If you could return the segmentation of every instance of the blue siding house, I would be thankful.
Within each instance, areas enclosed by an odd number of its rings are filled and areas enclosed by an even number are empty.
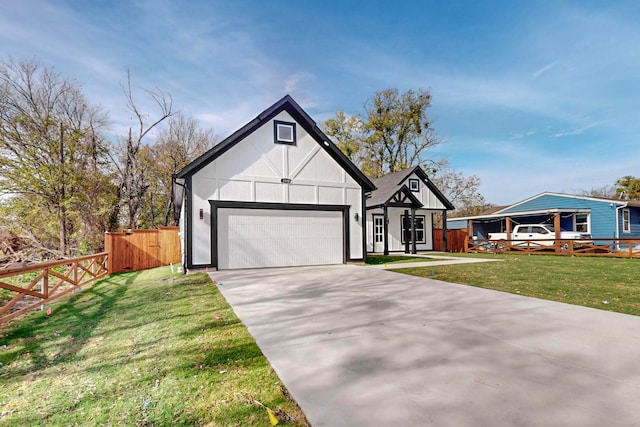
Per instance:
[[[480,215],[461,218],[452,218],[447,221],[447,229],[459,229],[466,228],[471,230],[474,237],[481,239],[487,238],[488,233],[497,232],[505,232],[507,222],[506,218],[510,218],[512,227],[518,224],[536,224],[540,223],[553,224],[555,215],[559,215],[562,229],[590,233],[593,238],[640,238],[640,200],[629,201],[609,199],[545,192],[506,207],[495,208]]]

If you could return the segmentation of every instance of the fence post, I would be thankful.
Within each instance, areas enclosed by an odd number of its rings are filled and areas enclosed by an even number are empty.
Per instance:
[[[113,237],[109,232],[105,232],[105,243],[104,248],[105,246],[105,252],[107,252],[108,253],[106,261],[107,267],[107,272],[109,275],[113,273],[112,261],[113,247]]]
[[[47,299],[49,295],[48,282],[48,268],[45,268],[43,272],[42,283],[42,288],[41,290],[46,299]]]

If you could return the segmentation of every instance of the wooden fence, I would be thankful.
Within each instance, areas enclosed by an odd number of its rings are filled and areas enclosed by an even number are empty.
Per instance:
[[[465,243],[466,252],[481,253],[490,253],[553,254],[580,256],[595,256],[640,258],[640,239],[615,239],[609,238],[564,240],[546,239],[524,240],[505,240],[471,239],[467,237]]]
[[[98,254],[63,260],[44,263],[20,268],[0,270],[0,324],[5,323],[20,315],[51,302],[61,297],[77,290],[81,290],[82,286],[108,275],[109,254],[104,252]]]
[[[449,252],[465,252],[466,243],[465,239],[467,235],[467,229],[460,229],[456,230],[448,230],[447,237],[447,248]],[[434,233],[433,235],[434,247],[435,251],[444,251],[443,238],[443,229],[433,229]]]
[[[110,253],[109,273],[141,270],[181,262],[181,251],[179,237],[179,227],[161,227],[157,229],[135,230],[105,233],[105,251]]]

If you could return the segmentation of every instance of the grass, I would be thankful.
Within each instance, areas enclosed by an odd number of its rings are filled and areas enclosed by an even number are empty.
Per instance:
[[[437,266],[427,268],[414,268],[395,270],[402,273],[429,278],[430,271],[435,271],[435,279],[485,288],[623,313],[635,315],[640,315],[640,260],[636,259],[558,256],[548,255],[476,255],[472,256],[504,260],[502,262]]]
[[[420,262],[428,262],[432,260],[428,258],[422,257],[418,257],[399,255],[367,255],[367,259],[366,263],[371,265],[375,265],[397,263]]]
[[[282,421],[280,425],[304,426],[304,416],[294,402],[288,399],[286,391],[249,333],[205,274],[184,276],[171,273],[167,266],[156,269],[114,275],[53,305],[50,317],[44,312],[32,313],[0,330],[0,424],[4,426],[47,425],[230,426],[270,426],[267,412],[260,404],[270,407]],[[299,421],[285,420],[289,414]]]

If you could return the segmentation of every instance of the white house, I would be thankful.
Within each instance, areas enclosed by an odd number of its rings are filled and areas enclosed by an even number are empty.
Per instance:
[[[372,180],[376,188],[366,200],[367,251],[387,254],[393,251],[408,251],[412,253],[434,249],[433,233],[434,215],[441,212],[445,215],[442,223],[446,223],[446,212],[455,208],[432,182],[420,167],[414,167]]]
[[[379,222],[377,213],[387,211],[389,220],[388,241],[393,251],[400,243],[400,226],[393,225],[402,215],[400,207],[412,208],[421,228],[415,231],[420,250],[433,248],[428,241],[431,230],[431,209],[447,209],[447,203],[432,202],[429,198],[439,194],[419,167],[406,176],[407,180],[419,179],[419,188],[401,192],[411,201],[403,203],[392,198],[375,207],[369,203],[376,196],[374,183],[367,177],[340,151],[288,94],[240,129],[179,171],[174,178],[176,205],[181,211],[180,220],[184,267],[188,269],[207,267],[221,269],[336,264],[365,259],[367,253],[379,249],[372,239],[379,239],[379,230],[373,226]]]

